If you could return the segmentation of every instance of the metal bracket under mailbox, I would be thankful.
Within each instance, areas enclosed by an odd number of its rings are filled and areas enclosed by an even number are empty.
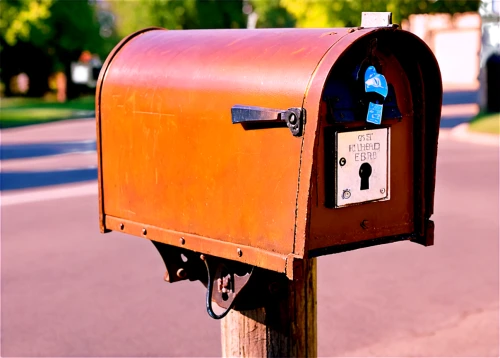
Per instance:
[[[239,262],[198,253],[184,248],[168,245],[160,242],[152,241],[164,261],[166,268],[164,280],[171,283],[185,280],[194,281],[199,280],[207,289],[205,301],[207,312],[211,318],[222,319],[231,309],[246,310],[263,307],[267,299],[279,293],[279,289],[289,282],[285,275],[261,269]]]
[[[232,122],[233,124],[240,123],[263,123],[267,122],[272,123],[281,122],[285,122],[288,127],[294,136],[301,136],[303,125],[305,122],[305,109],[296,107],[287,109],[288,110],[273,109],[261,107],[251,106],[236,105],[231,108]]]

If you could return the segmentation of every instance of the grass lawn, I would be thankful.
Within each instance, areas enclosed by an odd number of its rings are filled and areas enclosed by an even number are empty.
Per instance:
[[[0,98],[0,127],[1,129],[60,120],[64,119],[89,117],[94,115],[95,101],[93,96],[87,96],[61,103],[39,98],[24,98],[20,97],[14,98]]]
[[[469,129],[474,132],[493,134],[500,135],[500,113],[487,114],[485,113],[480,113],[477,117],[473,119],[470,123]]]

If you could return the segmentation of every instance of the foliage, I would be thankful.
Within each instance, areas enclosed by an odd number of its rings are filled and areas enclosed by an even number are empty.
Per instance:
[[[258,14],[257,27],[262,28],[274,28],[291,27],[295,27],[296,23],[296,18],[285,5],[285,1],[275,0],[268,0],[266,1],[253,1],[252,3],[254,11]]]
[[[0,74],[4,84],[8,84],[11,77],[21,72],[27,73],[30,79],[30,95],[42,95],[48,90],[47,79],[53,71],[65,71],[69,79],[70,63],[77,60],[83,50],[99,54],[103,60],[119,39],[139,29],[150,26],[156,26],[172,29],[244,28],[247,24],[247,15],[253,11],[258,15],[257,27],[328,27],[359,26],[361,11],[392,11],[395,23],[399,23],[413,13],[457,12],[476,11],[479,6],[479,0],[308,0],[0,0]]]
[[[471,122],[469,127],[471,131],[476,132],[482,133],[495,134],[500,135],[500,113],[479,113]]]
[[[39,48],[46,48],[49,53],[60,55],[65,52],[88,50],[92,52],[102,52],[103,40],[100,35],[100,26],[97,20],[95,7],[86,0],[74,0],[70,1],[58,0],[1,0],[0,5],[2,16],[0,23],[0,34],[6,45],[13,46],[20,42],[30,43]]]
[[[430,0],[339,0],[326,1],[304,0],[279,0],[280,5],[287,9],[297,20],[297,27],[329,27],[360,26],[361,13],[365,11],[387,11],[393,13],[393,21],[400,24],[403,19],[407,19],[411,14],[430,13],[451,13],[473,11],[477,11],[481,0],[456,0],[452,1],[442,0],[428,1]]]
[[[143,28],[150,26],[157,26],[169,29],[200,29],[223,28],[240,28],[246,26],[246,20],[242,11],[243,1],[239,0],[226,1],[214,0],[138,0],[132,1],[120,0],[110,2],[111,10],[116,16],[116,28],[119,36],[122,37]]]
[[[49,122],[59,120],[74,118],[92,117],[94,115],[95,101],[93,96],[89,96],[61,103],[49,100],[30,98],[21,98],[17,97],[0,100],[0,128],[9,128],[27,125]]]
[[[26,0],[2,0],[0,3],[0,12],[2,15],[0,18],[0,35],[8,45],[13,46],[19,40],[28,41],[32,28],[37,28],[43,30],[47,29],[43,22],[51,15],[49,9],[54,0],[42,0],[38,1]]]
[[[97,9],[94,3],[84,0],[0,0],[0,9],[2,16],[0,23],[0,48],[2,59],[0,64],[2,81],[8,84],[11,77],[23,72],[27,73],[30,79],[30,95],[42,96],[48,89],[48,76],[54,71],[65,71],[69,79],[70,63],[76,61],[84,50],[106,56],[116,40],[103,38],[100,33],[101,28],[97,15]]]
[[[99,32],[100,27],[96,17],[94,7],[89,5],[88,1],[66,1],[60,0],[55,2],[51,8],[51,15],[46,22],[48,31],[34,31],[32,38],[33,43],[39,46],[47,47],[50,54],[54,55],[61,62],[75,61],[84,49],[93,53],[103,53],[103,41]]]
[[[318,27],[338,27],[343,26],[342,21],[337,21],[335,15],[337,14],[339,18],[341,9],[349,9],[349,4],[345,1],[319,1],[297,0],[280,0],[280,4],[296,18],[296,27],[307,27],[311,28]]]
[[[443,12],[448,13],[472,11],[477,11],[480,0],[456,0],[452,1],[440,0],[357,0],[248,0],[258,15],[257,27],[265,28],[270,27],[331,27],[360,26],[361,11],[389,11],[393,13],[394,22],[399,23],[413,13],[434,13]],[[147,26],[157,26],[170,29],[217,28],[240,28],[246,26],[246,17],[243,11],[244,0],[116,0],[110,2],[111,10],[116,16],[116,28],[120,38]]]

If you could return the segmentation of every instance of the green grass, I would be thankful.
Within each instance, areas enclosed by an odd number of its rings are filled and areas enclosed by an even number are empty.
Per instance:
[[[479,113],[470,123],[469,129],[474,132],[493,134],[500,135],[500,113],[486,114],[488,113]]]
[[[92,115],[95,108],[94,96],[87,96],[61,103],[49,100],[34,98],[24,98],[20,97],[14,98],[4,98],[0,99],[0,128],[9,128],[55,121],[64,119],[88,117]]]

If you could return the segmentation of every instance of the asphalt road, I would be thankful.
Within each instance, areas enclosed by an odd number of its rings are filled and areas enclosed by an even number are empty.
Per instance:
[[[219,323],[209,318],[204,309],[204,289],[201,284],[190,282],[171,284],[163,282],[164,266],[153,245],[147,240],[116,233],[101,235],[98,230],[95,181],[3,194],[1,216],[1,356],[10,356],[127,356],[221,356]],[[406,242],[376,247],[319,258],[318,273],[318,345],[320,356],[499,356],[499,148],[459,142],[445,137],[440,140],[435,211],[436,245],[428,248]]]

